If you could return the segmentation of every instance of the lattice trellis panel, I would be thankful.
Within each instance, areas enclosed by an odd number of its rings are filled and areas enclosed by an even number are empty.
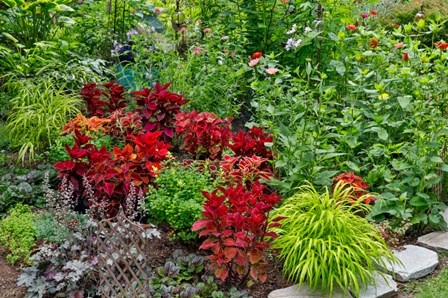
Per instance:
[[[124,216],[123,212],[119,212],[117,218],[100,221],[98,228],[98,259],[100,274],[100,281],[101,297],[130,297],[134,298],[141,297],[150,297],[149,286],[150,269],[147,265],[148,240],[144,229],[130,221]]]

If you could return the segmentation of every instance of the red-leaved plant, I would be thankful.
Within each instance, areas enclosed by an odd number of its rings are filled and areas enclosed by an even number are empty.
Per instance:
[[[234,184],[239,183],[243,185],[249,185],[253,182],[261,179],[268,180],[272,178],[273,174],[270,169],[263,166],[267,159],[268,158],[261,158],[255,155],[250,157],[246,156],[238,157],[232,157],[228,155],[224,156],[224,160],[220,162],[221,168],[223,173],[221,178],[228,184]]]
[[[256,181],[246,186],[239,183],[226,188],[219,187],[211,193],[202,192],[206,199],[204,206],[203,218],[195,222],[192,227],[193,231],[203,230],[198,235],[209,237],[201,244],[200,249],[211,250],[212,254],[208,256],[215,274],[219,278],[224,281],[229,278],[233,281],[239,280],[241,285],[249,276],[255,281],[265,282],[267,278],[267,269],[266,254],[270,245],[269,238],[277,238],[276,234],[267,230],[280,225],[279,218],[274,219],[270,224],[268,220],[269,213],[281,197],[274,193],[268,194],[264,193],[265,186]]]
[[[236,134],[231,134],[231,139],[232,143],[228,147],[238,156],[251,156],[255,155],[263,158],[272,159],[273,155],[271,149],[265,144],[272,144],[273,140],[272,134],[263,132],[263,128],[261,128],[254,126],[247,132],[240,131]]]
[[[354,203],[360,198],[368,193],[367,189],[368,189],[369,185],[363,181],[362,177],[357,176],[353,173],[350,172],[346,172],[332,179],[334,181],[334,185],[341,181],[347,186],[344,187],[352,187],[353,189],[351,196],[352,200],[350,203]],[[369,204],[375,201],[375,197],[370,196],[364,199],[364,204]]]
[[[128,135],[139,135],[143,133],[143,128],[142,119],[138,113],[124,112],[123,108],[112,112],[109,118],[109,124],[105,128],[105,133],[115,138],[120,140],[125,141]]]
[[[158,140],[162,132],[149,132],[135,136],[129,135],[127,138],[128,142],[123,149],[115,147],[112,152],[108,152],[104,146],[100,149],[88,142],[93,139],[75,130],[75,143],[73,147],[65,146],[71,160],[56,163],[53,167],[59,170],[58,177],[65,178],[74,185],[74,199],[83,203],[84,207],[90,207],[89,198],[83,180],[84,176],[90,185],[89,195],[94,197],[96,201],[108,207],[106,216],[110,217],[115,215],[120,205],[126,209],[125,200],[129,193],[131,183],[135,186],[137,193],[147,191],[148,186],[154,179],[161,167],[160,162],[167,158],[169,145]]]
[[[167,90],[171,83],[161,85],[157,83],[153,88],[147,88],[140,91],[131,92],[137,103],[142,108],[137,110],[142,117],[143,125],[144,129],[151,132],[158,131],[163,131],[163,140],[168,141],[172,139],[174,131],[174,121],[175,117],[179,112],[182,105],[186,104],[190,100],[183,99],[183,95],[173,93]]]
[[[85,84],[81,90],[81,94],[83,99],[87,105],[87,113],[91,116],[97,116],[101,117],[108,116],[112,112],[119,109],[126,107],[126,101],[124,97],[124,87],[114,82],[109,82],[102,85],[101,87],[94,83]]]
[[[221,159],[223,151],[227,148],[231,135],[230,128],[232,118],[219,119],[214,113],[192,111],[191,113],[181,112],[177,114],[175,123],[176,127],[176,132],[181,138],[183,142],[180,148],[185,150],[191,154],[197,159],[204,159],[208,158],[213,159]]]

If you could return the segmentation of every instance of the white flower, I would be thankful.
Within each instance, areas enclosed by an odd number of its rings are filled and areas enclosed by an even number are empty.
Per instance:
[[[305,27],[304,30],[304,32],[305,34],[310,32],[313,30],[309,27]]]
[[[291,29],[285,33],[289,35],[295,33],[296,31],[297,25],[295,24],[293,24]]]
[[[299,39],[296,40],[292,38],[289,38],[287,42],[285,48],[288,51],[301,45],[302,41],[303,40]]]

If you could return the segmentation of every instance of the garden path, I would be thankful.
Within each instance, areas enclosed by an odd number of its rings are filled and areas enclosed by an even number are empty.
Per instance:
[[[0,298],[15,298],[24,297],[26,292],[26,288],[17,286],[16,281],[20,273],[19,269],[9,265],[6,261],[6,248],[0,244]]]

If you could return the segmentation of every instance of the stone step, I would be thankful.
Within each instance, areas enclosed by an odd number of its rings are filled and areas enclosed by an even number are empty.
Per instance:
[[[419,236],[417,244],[436,251],[443,251],[447,252],[448,250],[448,232],[434,232],[420,237]]]
[[[320,291],[311,289],[307,284],[303,283],[301,286],[295,285],[285,288],[272,291],[268,296],[268,298],[327,298],[331,296],[327,293],[324,293]],[[334,298],[352,298],[351,293],[345,293],[339,288],[335,288],[331,297]]]
[[[438,264],[438,257],[437,253],[429,249],[413,245],[405,245],[401,251],[393,250],[392,252],[401,262],[403,264],[394,264],[386,263],[386,268],[382,268],[393,276],[396,281],[406,282],[413,279],[417,279],[425,276],[431,273],[435,269]]]
[[[398,292],[397,284],[390,275],[384,274],[384,277],[377,273],[374,273],[375,280],[373,284],[368,286],[367,289],[361,290],[360,293],[359,298],[388,298],[395,297]],[[354,298],[356,296],[353,294]]]
[[[359,298],[390,298],[396,296],[398,291],[397,284],[390,275],[384,274],[384,277],[377,273],[374,273],[375,281],[370,285],[367,288],[361,289]],[[273,291],[268,295],[268,298],[326,298],[331,296],[327,293],[324,293],[318,290],[314,290],[304,283],[299,288],[297,284],[286,288]],[[355,293],[344,293],[339,287],[333,291],[333,295],[330,297],[337,298],[347,298],[356,297]]]

